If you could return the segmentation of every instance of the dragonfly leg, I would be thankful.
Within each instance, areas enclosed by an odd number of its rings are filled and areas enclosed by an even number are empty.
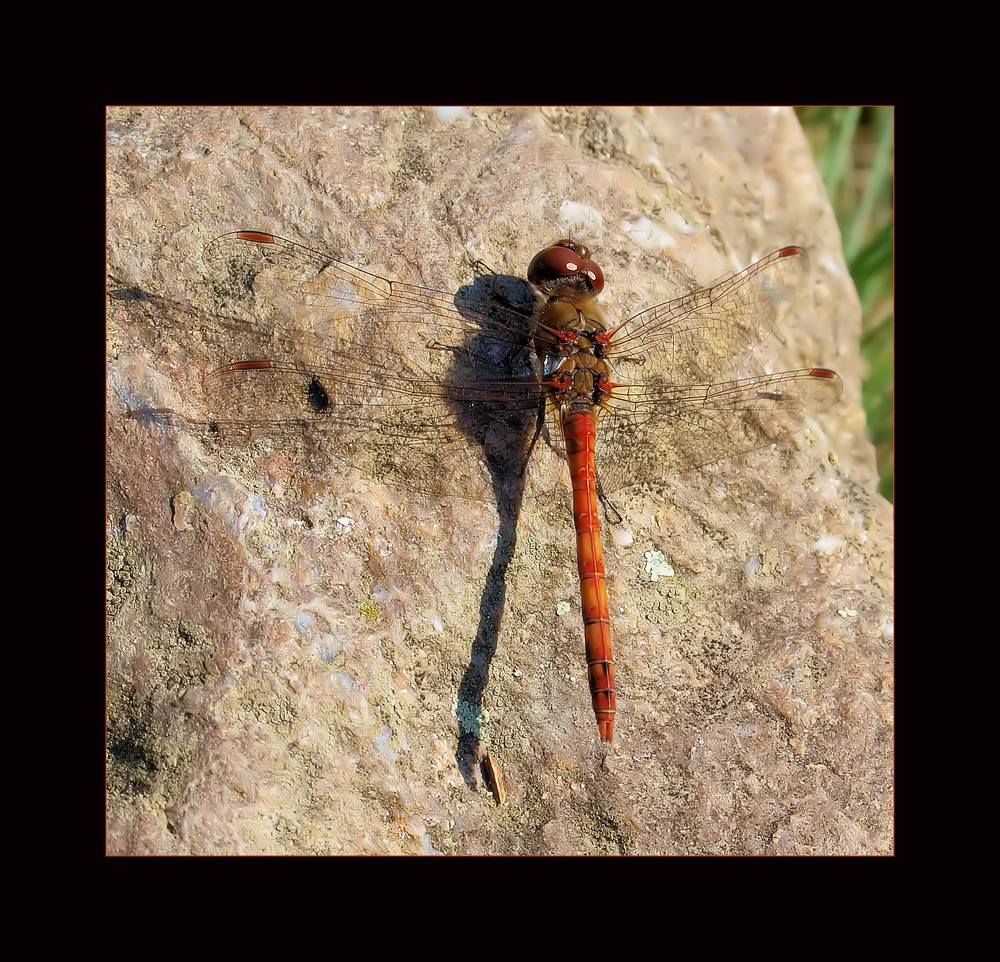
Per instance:
[[[526,470],[532,454],[534,447],[538,440],[544,427],[545,415],[545,398],[540,396],[536,419],[536,426],[534,434],[525,454],[522,464],[521,471],[521,476],[523,476]]]
[[[606,519],[609,524],[620,524],[624,520],[613,501],[607,496],[603,490],[599,473],[596,477],[596,489],[598,498],[604,507]]]

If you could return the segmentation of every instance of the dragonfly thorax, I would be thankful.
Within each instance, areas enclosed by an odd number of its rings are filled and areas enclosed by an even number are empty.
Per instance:
[[[546,366],[546,381],[553,401],[563,417],[573,411],[587,409],[594,413],[605,404],[611,393],[612,383],[610,365],[606,360],[589,353],[581,353],[571,356],[564,356],[552,359]]]
[[[593,295],[584,296],[565,295],[551,298],[542,305],[535,318],[538,325],[546,329],[561,331],[573,331],[581,333],[597,333],[605,330],[607,326]]]

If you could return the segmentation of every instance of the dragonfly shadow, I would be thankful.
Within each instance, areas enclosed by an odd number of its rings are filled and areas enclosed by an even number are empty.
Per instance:
[[[544,419],[544,403],[537,363],[530,339],[531,318],[537,300],[533,289],[525,280],[509,275],[484,275],[457,293],[454,302],[463,315],[482,324],[482,329],[457,350],[448,389],[459,426],[483,451],[490,473],[498,512],[497,543],[481,597],[477,631],[457,696],[460,727],[456,758],[464,779],[472,787],[476,782],[476,766],[481,747],[480,725],[491,663],[497,651],[506,603],[507,573],[516,549],[518,520],[525,487],[527,463]],[[495,395],[497,383],[520,384],[520,391],[506,402]],[[524,390],[524,384],[538,385],[535,404]],[[476,385],[491,385],[487,392]]]

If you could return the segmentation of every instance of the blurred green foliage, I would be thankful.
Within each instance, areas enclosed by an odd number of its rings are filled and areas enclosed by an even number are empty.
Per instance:
[[[795,108],[811,145],[841,230],[845,256],[862,303],[863,402],[866,410],[870,437],[876,447],[881,493],[891,501],[893,497],[893,329],[894,307],[893,295],[894,109],[890,106],[805,106]]]

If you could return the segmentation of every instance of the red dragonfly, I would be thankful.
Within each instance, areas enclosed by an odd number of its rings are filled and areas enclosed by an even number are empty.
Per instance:
[[[550,448],[568,464],[572,489],[589,683],[601,741],[612,741],[616,710],[614,661],[598,502],[602,500],[612,520],[618,515],[607,496],[621,489],[769,444],[801,428],[840,397],[842,382],[835,372],[818,367],[765,375],[754,351],[782,321],[807,262],[802,248],[786,246],[712,286],[651,307],[619,323],[608,323],[596,302],[605,278],[585,246],[564,238],[534,256],[525,282],[493,275],[455,295],[393,281],[267,232],[241,231],[222,236],[209,247],[211,266],[228,276],[227,294],[249,300],[261,321],[234,323],[232,349],[247,353],[208,376],[215,407],[210,430],[224,434],[290,424],[320,426],[333,453],[375,478],[430,494],[496,499],[504,485],[530,485],[539,473],[534,452]]]

